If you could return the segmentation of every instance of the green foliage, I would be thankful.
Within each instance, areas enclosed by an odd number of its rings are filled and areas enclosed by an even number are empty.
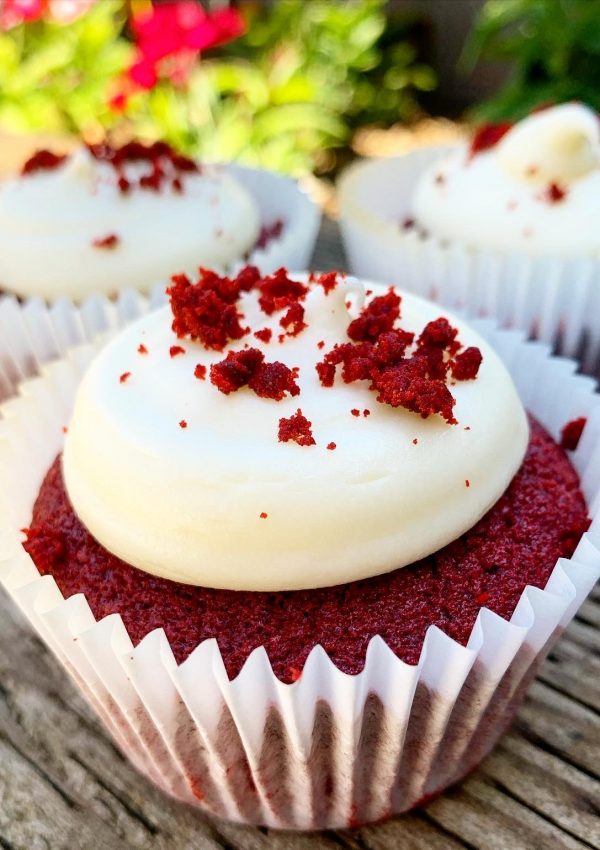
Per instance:
[[[0,35],[0,125],[20,129],[38,129],[87,134],[117,129],[146,138],[164,138],[192,155],[215,160],[235,159],[298,175],[332,165],[326,151],[346,146],[355,127],[367,122],[387,124],[412,117],[417,109],[416,92],[429,90],[436,84],[432,71],[417,61],[416,51],[407,36],[411,21],[404,16],[399,20],[387,18],[386,0],[277,0],[273,4],[242,2],[238,4],[248,23],[247,35],[223,47],[206,53],[193,67],[185,86],[162,78],[152,90],[131,94],[121,115],[108,107],[109,95],[117,93],[118,81],[132,61],[134,47],[127,38],[125,0],[98,0],[89,12],[65,27],[48,21],[24,24]]]
[[[103,0],[94,5],[87,13],[67,26],[47,21],[22,24],[5,33],[0,33],[0,125],[6,128],[21,130],[37,129],[53,132],[91,132],[112,126],[117,119],[107,106],[107,83],[123,71],[131,57],[133,47],[120,37],[125,21],[125,11],[120,0]]]
[[[580,100],[600,110],[600,0],[488,0],[481,11],[463,54],[463,67],[471,70],[480,58],[511,63],[512,71],[507,83],[495,96],[476,110],[476,115],[486,120],[519,119],[540,104]]]

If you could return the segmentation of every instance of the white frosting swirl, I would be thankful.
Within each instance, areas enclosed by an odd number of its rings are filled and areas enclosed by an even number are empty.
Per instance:
[[[503,251],[517,250],[533,255],[568,256],[597,256],[600,252],[600,121],[593,111],[579,104],[565,104],[533,114],[514,126],[493,148],[471,155],[464,147],[454,150],[429,167],[420,177],[414,196],[413,211],[417,222],[432,236],[476,248],[486,248]]]
[[[223,267],[253,247],[260,231],[259,212],[253,199],[231,176],[214,167],[203,167],[201,173],[182,173],[183,193],[178,193],[167,183],[159,192],[135,188],[125,195],[118,191],[116,172],[108,163],[96,160],[86,149],[81,149],[54,170],[36,172],[4,181],[0,186],[0,286],[24,297],[37,296],[53,300],[63,296],[80,300],[93,293],[112,294],[126,287],[143,290],[179,271],[195,271],[198,266]],[[112,249],[94,247],[93,242],[114,234],[119,241]],[[148,171],[147,164],[128,163],[124,173],[131,177]]]
[[[378,574],[413,562],[447,544],[476,523],[503,493],[522,461],[528,438],[526,417],[509,374],[492,349],[464,323],[450,317],[465,345],[479,345],[484,357],[477,379],[452,385],[458,425],[449,425],[438,416],[422,419],[416,414],[377,403],[365,382],[346,384],[338,377],[332,389],[320,386],[314,363],[337,342],[344,341],[349,320],[345,301],[359,284],[355,283],[326,294],[316,285],[305,299],[307,330],[278,344],[280,312],[268,318],[259,310],[255,293],[242,297],[245,320],[253,329],[274,328],[274,342],[266,345],[249,336],[244,339],[264,351],[266,358],[299,367],[300,396],[279,401],[258,398],[248,387],[226,396],[208,381],[194,378],[195,365],[219,362],[225,354],[206,350],[199,344],[176,339],[170,328],[172,316],[168,306],[130,325],[101,352],[83,379],[66,439],[63,462],[67,491],[78,516],[104,547],[140,569],[181,582],[230,589],[275,590],[328,586]],[[312,425],[315,446],[278,442],[278,419],[293,415],[299,406]],[[439,316],[439,307],[403,292],[401,327],[420,332],[427,322]],[[187,352],[172,358],[168,348],[180,343]],[[351,415],[353,409],[370,410],[369,417]],[[119,375],[131,371],[129,379],[121,385]],[[137,353],[140,342],[149,353]],[[244,340],[231,348],[241,350]]]

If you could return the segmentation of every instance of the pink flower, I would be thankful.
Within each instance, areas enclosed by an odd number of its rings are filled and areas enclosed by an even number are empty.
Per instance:
[[[129,72],[130,78],[143,89],[152,89],[163,70],[178,84],[184,82],[193,59],[200,52],[235,39],[244,33],[245,25],[241,14],[235,9],[227,7],[208,13],[194,0],[171,0],[152,7],[150,11],[133,18],[132,28],[137,46],[137,57]],[[171,60],[164,68],[164,60]]]
[[[22,23],[34,22],[42,18],[48,18],[61,24],[66,24],[70,23],[85,13],[93,4],[96,0],[0,0],[0,30],[7,30]]]
[[[47,4],[46,0],[3,0],[0,3],[0,29],[7,30],[21,23],[26,22],[35,21],[41,18],[45,13],[47,8]]]

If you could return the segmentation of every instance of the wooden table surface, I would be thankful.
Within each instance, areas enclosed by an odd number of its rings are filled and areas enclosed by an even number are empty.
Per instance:
[[[305,835],[250,828],[210,820],[192,809],[168,799],[141,777],[123,758],[63,671],[5,596],[0,594],[0,849],[5,850],[115,850],[123,848],[169,850],[364,850],[567,850],[600,849],[600,588],[596,588],[543,666],[512,728],[496,749],[470,778],[425,808],[385,824],[353,831]],[[313,266],[324,269],[344,266],[335,224],[327,221],[323,227]]]

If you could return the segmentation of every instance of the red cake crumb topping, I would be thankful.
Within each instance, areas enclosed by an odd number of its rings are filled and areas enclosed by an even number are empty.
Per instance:
[[[278,219],[271,225],[263,225],[260,232],[258,239],[255,246],[256,249],[265,249],[271,241],[280,237],[283,231],[284,225],[282,220]]]
[[[308,446],[316,444],[311,430],[312,422],[307,419],[303,414],[299,407],[294,415],[287,418],[283,418],[279,419],[278,438],[280,442],[294,441],[301,446]]]
[[[355,408],[350,411],[351,413],[354,417],[359,417],[360,415],[360,411],[357,409]]]
[[[473,380],[477,375],[482,359],[480,351],[474,346],[463,350],[455,329],[444,316],[428,323],[418,337],[412,354],[406,354],[415,341],[415,334],[394,326],[400,317],[401,298],[391,286],[386,293],[371,300],[348,325],[347,332],[351,342],[336,344],[315,367],[324,387],[333,386],[338,365],[345,383],[367,380],[378,401],[394,407],[403,407],[424,417],[439,413],[450,425],[456,422],[452,412],[456,401],[445,383],[449,374],[456,380]],[[228,341],[239,339],[251,331],[240,324],[243,316],[236,308],[242,292],[256,290],[262,311],[270,315],[277,311],[285,311],[278,323],[287,332],[278,335],[279,343],[307,328],[302,301],[310,290],[304,283],[290,279],[284,267],[262,279],[257,268],[248,265],[233,279],[205,269],[199,269],[199,280],[193,284],[185,274],[175,275],[168,290],[173,316],[172,330],[179,336],[201,341],[207,349],[223,350]],[[297,373],[280,362],[266,363],[263,354],[246,343],[242,351],[230,352],[225,359],[211,367],[210,380],[225,395],[247,385],[261,397],[279,400],[287,393],[295,397],[301,391],[296,383]],[[333,272],[309,278],[321,284],[327,294],[337,283],[337,274]],[[254,331],[254,337],[266,343],[271,341],[273,334],[270,328]],[[172,346],[171,356],[184,351],[180,346]],[[352,415],[359,416],[361,411],[354,409]],[[317,345],[324,348],[322,339]]]
[[[238,340],[249,331],[240,325],[240,315],[235,306],[244,282],[240,274],[237,279],[222,278],[214,273],[201,268],[199,279],[194,285],[184,273],[173,276],[171,285],[166,291],[170,299],[173,318],[172,329],[179,338],[187,337],[201,342],[207,349],[222,350],[229,340]]]
[[[335,442],[331,442],[329,443],[328,443],[326,448],[331,451],[336,449],[336,444]]]
[[[186,429],[188,426],[187,421],[183,419],[179,421],[179,427],[182,429]]]
[[[24,164],[21,170],[21,175],[26,175],[45,170],[49,171],[55,169],[63,163],[67,157],[66,155],[59,155],[45,149],[43,149],[34,153]]]
[[[476,378],[482,361],[482,356],[480,350],[475,347],[469,347],[463,351],[457,354],[451,368],[453,377],[457,380],[472,380]]]
[[[296,383],[294,372],[284,364],[278,361],[268,363],[264,361],[264,355],[259,349],[249,348],[238,352],[229,352],[226,358],[210,367],[210,382],[226,395],[246,386],[253,390],[259,397],[272,399],[278,401],[284,398],[286,392],[293,396],[300,394],[300,389]]]
[[[260,516],[261,519],[265,519],[268,518],[268,514],[265,512],[261,512],[259,516]]]
[[[316,283],[324,288],[325,295],[329,295],[337,286],[339,281],[339,272],[334,271],[319,274],[311,273],[309,279],[311,283]]]
[[[286,332],[286,336],[296,336],[308,326],[304,321],[305,313],[304,307],[298,302],[291,306],[280,320],[279,324]]]
[[[471,157],[483,151],[494,147],[513,126],[511,122],[503,122],[495,124],[489,123],[482,126],[475,132],[471,141],[469,151]]]
[[[579,417],[567,423],[561,430],[561,436],[560,445],[563,449],[573,451],[577,448],[578,445],[587,421],[587,417]]]
[[[280,268],[271,275],[266,277],[255,284],[260,292],[259,303],[260,307],[267,315],[271,315],[275,312],[292,306],[305,297],[309,291],[307,286],[298,281],[290,279],[285,268]]]
[[[197,364],[194,370],[194,375],[198,380],[204,380],[206,376],[207,368],[204,364]]]
[[[146,346],[142,343],[137,348],[138,353],[144,355],[148,353],[148,350]]]
[[[544,199],[549,203],[553,204],[558,203],[565,199],[568,191],[555,182],[551,182],[544,193]]]
[[[400,315],[401,298],[390,288],[387,294],[374,299],[348,327],[348,334],[356,343],[336,344],[315,367],[323,386],[333,387],[337,366],[342,364],[342,379],[347,383],[359,380],[370,380],[370,390],[377,393],[377,401],[418,413],[424,418],[438,413],[450,424],[457,424],[452,412],[455,400],[445,383],[449,369],[456,380],[475,379],[482,359],[479,349],[471,347],[458,354],[462,346],[457,337],[458,332],[443,316],[428,323],[418,338],[414,354],[406,356],[407,349],[414,342],[414,335],[393,326]]]
[[[363,412],[363,417],[367,418],[370,414],[371,411],[368,409],[364,409]]]
[[[255,332],[254,331],[254,336],[261,341],[267,344],[271,341],[272,335],[272,330],[268,328],[264,328]]]
[[[119,376],[119,381],[122,385],[123,384],[127,382],[131,376],[131,373],[132,372],[128,371],[123,373]]]
[[[322,349],[324,348],[325,344],[326,343],[322,340],[317,343],[317,348]]]
[[[87,146],[91,155],[97,160],[111,165],[117,173],[117,185],[120,192],[125,194],[135,187],[159,193],[164,185],[169,185],[180,194],[184,189],[182,174],[197,172],[201,170],[194,161],[176,152],[165,142],[158,141],[150,145],[145,145],[135,140],[119,147],[114,147],[106,142]],[[140,176],[136,185],[122,173],[125,165],[134,162],[138,164],[146,164],[150,170]]]
[[[468,489],[470,486],[470,481],[469,479],[465,479],[465,485]]]
[[[92,247],[99,249],[108,249],[110,250],[116,248],[120,242],[119,236],[113,233],[103,237],[97,238],[92,241]]]
[[[392,286],[385,295],[376,297],[362,310],[360,315],[350,323],[347,332],[349,338],[355,341],[374,341],[385,331],[391,330],[395,322],[400,317],[400,297],[394,291]]]
[[[172,345],[169,350],[170,358],[174,358],[180,355],[185,354],[185,350],[182,346],[176,345]]]
[[[412,441],[413,445],[417,445],[418,443],[418,438],[414,437]]]

